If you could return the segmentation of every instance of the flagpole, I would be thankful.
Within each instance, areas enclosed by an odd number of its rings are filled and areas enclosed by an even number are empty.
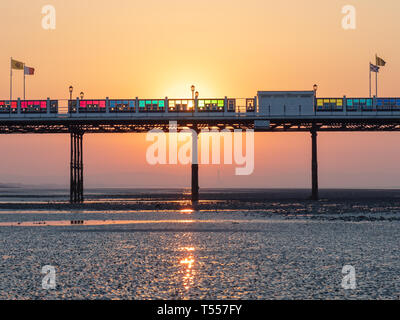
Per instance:
[[[24,63],[23,76],[23,95],[25,101],[25,65]]]
[[[371,64],[370,62],[369,69],[369,96],[371,99]]]
[[[12,56],[10,59],[10,102],[11,104],[12,96]]]

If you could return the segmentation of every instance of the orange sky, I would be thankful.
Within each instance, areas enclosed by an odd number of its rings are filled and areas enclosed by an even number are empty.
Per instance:
[[[0,4],[0,37],[2,44],[0,55],[0,97],[9,98],[9,61],[10,55],[36,69],[36,74],[27,79],[27,98],[68,99],[68,86],[72,84],[75,89],[74,95],[83,90],[86,98],[155,97],[181,97],[190,95],[190,85],[195,84],[201,97],[212,96],[253,97],[258,90],[296,90],[311,89],[314,82],[319,84],[318,96],[368,96],[368,64],[377,52],[389,62],[380,74],[380,96],[400,96],[397,84],[400,73],[400,45],[397,40],[400,29],[400,2],[395,0],[375,0],[329,1],[312,0],[286,1],[251,0],[245,1],[205,0],[201,1],[181,0],[114,1],[92,0],[2,0]],[[320,187],[400,187],[400,172],[397,168],[400,157],[396,141],[398,133],[319,134]],[[188,186],[190,181],[189,166],[151,166],[146,163],[145,152],[149,143],[139,134],[85,135],[85,182],[86,186]],[[288,134],[267,133],[256,135],[255,171],[251,177],[236,177],[232,166],[200,166],[200,187],[232,186],[239,187],[308,187],[310,178],[310,141],[308,133]],[[61,135],[21,136],[4,136],[0,137],[2,156],[0,182],[45,183],[68,186],[69,137]],[[341,28],[342,6],[353,4],[357,11],[357,29],[346,31]],[[45,30],[41,27],[42,5],[55,5],[57,17],[56,30]],[[22,74],[14,72],[14,97],[22,96]]]

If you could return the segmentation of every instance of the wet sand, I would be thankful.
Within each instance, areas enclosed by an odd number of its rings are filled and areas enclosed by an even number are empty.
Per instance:
[[[0,273],[2,277],[0,284],[0,299],[275,299],[400,299],[400,190],[325,190],[321,192],[322,200],[315,202],[307,200],[308,190],[204,191],[198,207],[191,208],[188,195],[169,190],[165,192],[153,192],[125,190],[95,190],[87,194],[88,203],[71,206],[65,200],[62,192],[51,194],[41,191],[25,198],[29,193],[26,189],[22,195],[14,190],[7,195],[2,193],[0,213]],[[341,288],[342,268],[347,263],[356,268],[357,287],[353,291]],[[40,271],[45,264],[56,268],[56,289],[42,290],[41,283],[44,276]],[[71,220],[84,222],[78,225],[71,224]]]

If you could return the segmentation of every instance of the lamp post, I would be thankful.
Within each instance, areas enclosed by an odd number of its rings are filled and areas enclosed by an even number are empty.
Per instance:
[[[195,98],[198,99],[199,93],[197,90],[195,93]]]
[[[80,99],[82,100],[84,97],[84,92],[80,92]]]
[[[73,86],[71,86],[73,85],[69,86],[70,100],[72,100]]]
[[[318,89],[318,85],[316,84],[314,84],[313,87],[315,97],[316,97],[317,89]]]
[[[316,102],[316,98],[318,87],[318,85],[316,84],[313,85],[314,97],[314,111],[316,114],[316,106],[317,108]]]
[[[192,95],[192,99],[194,99],[195,86],[193,84],[191,87]]]

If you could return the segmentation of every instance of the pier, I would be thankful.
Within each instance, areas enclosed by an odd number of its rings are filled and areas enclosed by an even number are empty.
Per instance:
[[[148,99],[113,100],[108,98],[104,99],[82,100],[78,99],[68,100],[67,112],[60,112],[60,100],[0,100],[0,134],[70,134],[70,203],[80,203],[84,201],[84,134],[89,133],[143,133],[155,128],[168,132],[171,120],[176,123],[178,132],[189,128],[199,133],[202,128],[211,128],[219,130],[250,129],[256,132],[309,132],[311,139],[311,199],[318,200],[318,156],[317,140],[318,132],[392,131],[400,131],[400,98],[317,98],[315,91],[259,91],[256,97],[240,99],[223,98],[209,99]],[[197,202],[199,198],[198,136],[193,135],[192,144],[191,187],[192,201]]]

